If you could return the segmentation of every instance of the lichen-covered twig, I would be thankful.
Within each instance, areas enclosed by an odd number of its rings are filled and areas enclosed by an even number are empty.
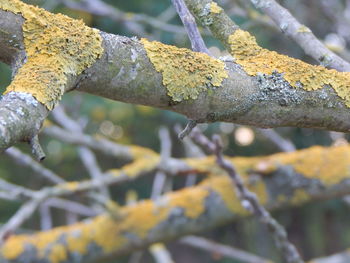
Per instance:
[[[281,31],[291,38],[309,55],[319,62],[324,66],[333,68],[339,71],[350,71],[350,64],[328,49],[322,42],[317,39],[310,29],[300,23],[288,10],[284,8],[274,0],[250,0],[256,7],[260,9],[273,19],[274,21],[279,27]]]
[[[195,172],[209,175],[199,185],[171,193],[166,194],[155,202],[148,200],[125,207],[120,207],[120,214],[125,215],[116,220],[109,215],[98,216],[88,221],[61,228],[56,228],[47,232],[42,232],[29,236],[23,236],[11,235],[0,250],[0,261],[4,259],[19,263],[23,263],[21,255],[26,255],[26,260],[38,261],[47,255],[57,256],[52,248],[58,245],[62,245],[68,256],[77,253],[81,256],[77,263],[84,262],[88,259],[96,259],[108,255],[118,255],[137,248],[146,247],[153,242],[164,242],[169,239],[203,230],[248,214],[235,194],[231,180],[215,164],[215,158],[211,157],[196,159],[186,159],[181,161],[187,163],[186,169],[173,166],[172,170],[180,174]],[[291,153],[283,153],[265,157],[244,158],[240,157],[229,159],[240,173],[251,190],[258,195],[261,202],[268,209],[301,204],[312,200],[332,198],[350,193],[348,158],[350,151],[350,146],[328,148],[316,147]],[[74,182],[42,189],[43,198],[62,196],[97,187],[96,180],[87,182]],[[133,163],[122,168],[126,174],[119,173],[114,176],[109,177],[109,180],[131,180],[141,175],[143,170],[148,172],[158,166],[159,159],[150,165],[151,155]],[[88,249],[92,243],[101,247],[100,252],[96,253],[96,249]],[[76,237],[78,232],[82,235],[69,242],[64,241],[64,237]],[[254,180],[249,180],[251,173],[267,175],[263,176],[254,175]],[[34,254],[29,251],[46,251],[46,254]],[[126,237],[132,236],[131,241]],[[338,168],[333,170],[328,167]]]
[[[195,142],[200,144],[213,154],[215,154],[218,165],[227,172],[234,183],[237,191],[237,195],[242,204],[242,206],[252,213],[264,224],[265,224],[273,237],[276,245],[281,251],[282,256],[287,263],[301,263],[305,262],[301,258],[295,246],[289,242],[286,231],[283,226],[278,223],[260,203],[256,195],[247,189],[243,182],[242,178],[238,174],[232,163],[225,159],[222,153],[222,148],[220,138],[218,135],[213,136],[213,141],[208,140],[197,128],[191,135]]]

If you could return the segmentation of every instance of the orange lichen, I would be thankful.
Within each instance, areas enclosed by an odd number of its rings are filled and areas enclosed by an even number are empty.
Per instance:
[[[23,29],[24,43],[27,59],[26,63],[20,68],[11,84],[7,88],[6,93],[13,91],[30,93],[50,110],[55,106],[67,88],[68,76],[75,76],[79,74],[84,70],[92,65],[103,52],[102,43],[102,39],[97,30],[85,26],[83,22],[75,20],[60,14],[52,14],[40,8],[25,4],[18,0],[2,0],[0,3],[0,9],[22,15],[25,20],[22,29]]]
[[[206,91],[210,87],[212,88],[221,86],[223,80],[228,77],[228,75],[225,69],[225,64],[219,60],[211,57],[206,54],[198,52],[194,52],[184,48],[179,48],[163,44],[155,41],[151,42],[145,39],[141,39],[141,43],[143,44],[149,58],[156,70],[162,74],[163,80],[163,84],[167,89],[167,94],[175,101],[179,102],[183,100],[196,99],[200,93]]]
[[[229,36],[228,42],[230,46],[230,53],[238,64],[242,66],[249,75],[255,76],[259,73],[271,75],[274,71],[283,74],[284,79],[293,87],[300,87],[307,91],[311,91],[321,89],[326,85],[330,85],[335,91],[339,97],[343,99],[346,106],[350,107],[350,72],[341,72],[331,69],[327,69],[322,66],[316,66],[308,64],[302,61],[261,48],[257,43],[254,37],[247,32],[242,30],[236,30],[233,34]]]

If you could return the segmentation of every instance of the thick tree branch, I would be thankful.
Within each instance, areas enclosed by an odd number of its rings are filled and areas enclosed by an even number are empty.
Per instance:
[[[171,239],[210,228],[249,214],[241,205],[240,201],[236,196],[234,189],[229,177],[216,165],[214,156],[206,158],[184,160],[188,166],[187,171],[183,168],[177,171],[183,173],[196,171],[209,176],[198,185],[168,194],[154,201],[148,200],[120,209],[118,213],[124,216],[117,218],[113,218],[109,215],[100,215],[90,220],[72,225],[30,235],[13,235],[8,238],[0,251],[0,261],[10,263],[35,262],[49,257],[60,262],[73,259],[75,263],[97,260],[111,255],[115,256],[157,242],[164,242]],[[306,150],[289,153],[277,154],[265,157],[244,158],[240,157],[230,159],[242,176],[245,183],[259,198],[260,202],[269,210],[292,205],[299,205],[309,201],[330,198],[350,193],[350,188],[348,160],[350,153],[350,146],[328,148],[314,147]],[[143,161],[133,167],[129,167],[130,171],[149,169],[149,161]],[[63,193],[69,189],[62,186],[54,187],[57,194],[60,188]],[[69,188],[71,193],[79,189],[77,184]]]
[[[108,98],[125,102],[146,105],[174,111],[180,113],[197,122],[207,122],[222,121],[253,125],[263,127],[293,126],[306,127],[312,127],[342,131],[350,130],[350,125],[347,121],[349,110],[337,95],[332,88],[326,87],[320,90],[308,91],[292,87],[288,82],[283,79],[283,74],[275,73],[269,76],[250,77],[232,61],[226,61],[226,69],[229,77],[222,82],[222,86],[211,91],[200,93],[197,98],[174,103],[167,93],[167,89],[163,86],[162,74],[158,73],[148,58],[143,46],[138,40],[103,33],[105,53],[101,59],[85,72],[84,77],[78,85],[77,90]],[[160,54],[164,61],[172,59],[170,52],[169,54]],[[164,45],[164,52],[171,51],[170,47]],[[179,79],[183,78],[180,74],[175,77]]]
[[[62,48],[67,51],[53,55],[65,58],[60,62],[67,66],[69,77],[65,78],[65,67],[58,72],[52,69],[52,74],[59,74],[54,78],[64,82],[63,86],[57,82],[45,88],[35,95],[37,99],[51,109],[60,98],[60,94],[75,87],[79,90],[112,99],[126,102],[146,105],[178,112],[197,122],[205,122],[224,121],[266,127],[291,126],[320,128],[341,131],[350,131],[350,124],[348,120],[350,100],[348,93],[350,78],[348,74],[313,66],[260,48],[249,34],[239,29],[215,2],[208,1],[186,0],[186,4],[204,25],[208,26],[215,36],[224,43],[235,59],[221,61],[200,53],[152,42],[123,37],[100,32],[101,39],[97,34],[97,47],[101,41],[103,52],[99,55],[99,49],[86,53],[89,63],[82,65],[73,60],[67,62],[65,52],[72,52],[77,56],[81,55],[79,46],[77,53],[70,51],[69,46]],[[1,130],[12,129],[11,137],[0,136],[0,148],[5,149],[17,141],[26,140],[36,134],[33,127],[19,134],[22,129],[14,129],[7,122],[0,122]],[[20,71],[8,89],[21,90],[32,93],[34,88],[17,79],[29,79]],[[17,14],[11,26],[15,31],[22,30],[21,16]],[[56,16],[35,8],[34,15],[40,14],[52,18]],[[31,48],[40,48],[39,42],[34,47],[26,45],[26,56],[32,56]],[[83,26],[83,30],[89,37],[97,32]],[[31,116],[41,115],[34,120],[39,123],[45,116],[34,111]],[[67,42],[74,46],[79,44],[78,36]],[[26,120],[18,118],[16,126],[26,126]],[[8,33],[9,25],[0,22],[0,27],[4,27]],[[26,74],[31,72],[28,62],[22,66],[27,68]],[[8,46],[9,51],[14,45],[7,42],[0,44]],[[60,20],[58,15],[53,26],[59,26]],[[64,21],[74,24],[74,20],[65,17]],[[43,77],[43,82],[47,81],[46,73],[39,77]],[[71,67],[77,67],[75,73],[70,72]],[[25,44],[27,34],[23,25]],[[10,116],[7,112],[0,116]],[[54,52],[50,49],[41,52]],[[101,57],[93,62],[97,55]],[[20,3],[16,0],[10,3]],[[2,0],[5,4],[9,0]],[[84,69],[83,74],[78,73]],[[75,58],[80,61],[80,57]]]

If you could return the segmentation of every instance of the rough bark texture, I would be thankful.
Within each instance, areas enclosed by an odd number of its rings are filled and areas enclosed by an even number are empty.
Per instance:
[[[20,141],[24,141],[29,142],[33,137],[37,135],[45,118],[48,116],[48,110],[31,95],[26,93],[18,93],[12,92],[3,96],[0,102],[0,152]]]
[[[63,16],[50,14],[40,9],[27,6],[17,0],[0,0],[0,60],[11,65],[14,75],[14,80],[0,101],[0,151],[20,141],[28,141],[38,133],[42,122],[64,92],[73,89],[120,101],[151,106],[178,112],[198,122],[226,121],[265,127],[291,126],[320,128],[341,131],[349,131],[350,79],[349,74],[310,65],[260,48],[249,34],[241,30],[224,14],[223,10],[212,1],[186,0],[188,7],[197,17],[225,46],[232,56],[218,60],[201,53],[153,42],[98,32]],[[149,200],[96,217],[88,221],[31,235],[11,235],[0,250],[0,261],[7,263],[54,262],[85,262],[123,253],[159,241],[164,241],[219,225],[248,214],[235,195],[231,182],[215,164],[214,158],[181,161],[177,172],[185,173],[200,172],[208,177],[196,186],[166,195],[154,201]],[[231,159],[237,170],[245,179],[246,183],[268,209],[300,204],[304,202],[349,194],[349,147],[338,147],[327,149],[315,147],[304,151],[265,157]],[[148,171],[153,171],[159,164],[159,156],[137,148],[134,162],[118,170],[111,170],[106,182],[133,179]],[[70,182],[47,190],[47,198],[53,192],[55,196],[100,187],[100,183],[95,181],[93,185],[88,182]],[[81,51],[91,47],[91,41],[78,41],[81,35],[68,36],[74,26],[78,26],[90,36],[96,33],[93,48],[81,58]],[[46,34],[43,51],[31,32]],[[57,28],[62,30],[57,44],[54,33]],[[48,57],[58,63],[46,63]],[[43,25],[34,23],[40,17]],[[52,66],[48,73],[45,66]],[[31,69],[36,70],[32,77]]]
[[[155,242],[166,241],[180,236],[205,230],[214,227],[241,217],[250,215],[246,209],[242,207],[229,177],[216,165],[214,156],[203,159],[186,159],[182,161],[187,165],[176,172],[183,174],[196,171],[206,175],[204,179],[199,185],[164,195],[153,201],[149,200],[142,201],[134,205],[121,208],[80,223],[64,227],[58,227],[46,232],[41,232],[30,235],[11,235],[0,251],[0,260],[5,263],[52,262],[58,263],[65,262],[91,262],[107,257],[119,255],[148,245]],[[245,158],[239,157],[230,159],[251,191],[255,192],[264,206],[270,210],[282,207],[304,204],[306,202],[350,194],[350,186],[348,161],[350,154],[350,146],[345,146],[331,148],[315,147],[305,150],[292,153],[285,153],[262,157]],[[117,171],[109,171],[117,176],[123,172],[132,178],[142,175],[144,171],[149,171],[157,167],[158,163],[150,158],[160,159],[147,149],[138,148],[138,154],[134,162]],[[79,188],[79,183],[55,186],[67,195],[69,188],[72,193]]]

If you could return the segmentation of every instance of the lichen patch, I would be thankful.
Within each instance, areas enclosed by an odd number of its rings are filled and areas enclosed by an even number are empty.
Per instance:
[[[326,68],[322,66],[317,66],[311,65],[299,60],[264,49],[258,45],[254,37],[247,32],[242,30],[236,30],[233,34],[229,36],[228,42],[230,46],[230,52],[237,63],[243,67],[247,74],[254,76],[261,74],[271,75],[275,72],[282,74],[285,80],[289,82],[292,87],[298,88],[302,88],[307,91],[312,91],[321,89],[326,85],[330,85],[335,91],[339,97],[343,99],[346,106],[350,107],[350,72],[339,72],[335,70]]]
[[[331,185],[338,184],[350,177],[350,166],[348,162],[350,158],[350,154],[348,146],[341,146],[328,148],[324,148],[319,146],[315,146],[306,150],[302,150],[287,154],[277,154],[261,159],[256,165],[255,170],[264,174],[268,174],[278,169],[279,166],[288,165],[292,166],[295,171],[307,178],[312,179],[317,179],[325,185]]]
[[[52,14],[40,8],[25,4],[18,0],[2,0],[0,3],[0,9],[22,15],[25,20],[23,27],[24,44],[27,58],[26,62],[19,70],[11,84],[7,88],[6,93],[13,91],[20,92],[25,92],[33,95],[36,99],[42,103],[50,110],[55,106],[67,88],[67,76],[78,75],[85,69],[91,66],[103,53],[102,40],[98,30],[87,27],[82,21],[75,20],[61,14]]]
[[[221,61],[211,57],[206,54],[198,52],[193,52],[187,49],[166,45],[155,41],[151,42],[145,39],[141,39],[141,42],[144,46],[148,56],[157,71],[161,73],[163,78],[163,84],[167,89],[167,94],[171,97],[173,101],[179,102],[183,100],[193,99],[197,99],[199,94],[206,91],[209,88],[217,87],[221,86],[223,80],[228,77],[228,75],[225,69],[225,64]]]
[[[210,9],[211,13],[215,14],[219,14],[223,9],[219,6],[218,5],[216,2],[211,2],[210,7]]]

